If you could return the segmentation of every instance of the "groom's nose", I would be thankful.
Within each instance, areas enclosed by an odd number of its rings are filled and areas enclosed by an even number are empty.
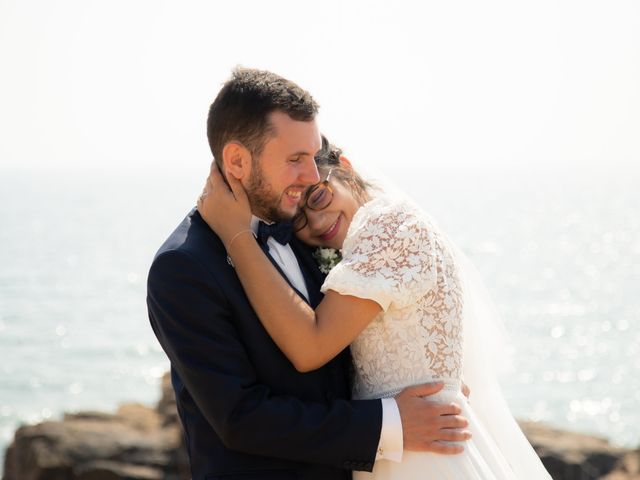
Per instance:
[[[308,185],[314,185],[320,181],[319,175],[316,163],[314,157],[307,157],[304,161],[298,176],[301,183]]]

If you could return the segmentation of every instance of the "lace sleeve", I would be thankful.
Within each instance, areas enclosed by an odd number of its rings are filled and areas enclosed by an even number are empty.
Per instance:
[[[341,294],[374,300],[386,311],[392,303],[398,308],[402,308],[413,303],[430,289],[435,287],[437,279],[435,239],[431,233],[427,222],[409,203],[391,204],[374,200],[360,208],[354,217],[343,246],[343,260],[331,270],[322,287],[322,291],[333,290]]]

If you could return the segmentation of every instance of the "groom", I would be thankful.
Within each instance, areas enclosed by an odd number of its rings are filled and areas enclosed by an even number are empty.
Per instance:
[[[401,460],[403,449],[453,454],[461,452],[463,447],[442,442],[469,439],[459,430],[467,425],[457,405],[440,405],[422,398],[438,391],[442,385],[423,385],[406,389],[394,399],[351,401],[348,373],[351,366],[348,348],[321,369],[299,374],[266,333],[255,314],[221,242],[195,210],[186,217],[158,251],[149,272],[147,301],[150,321],[157,338],[171,361],[171,376],[189,455],[193,479],[350,479],[352,470],[372,471],[375,459]],[[313,157],[322,145],[315,119],[318,107],[310,95],[295,84],[270,72],[238,68],[220,91],[209,111],[207,130],[211,150],[222,171],[232,165],[244,173],[243,181],[255,215],[270,223],[291,219],[306,188],[320,181]],[[307,247],[273,224],[269,226],[255,219],[253,223],[261,233],[268,257],[303,298],[315,307],[321,299],[320,289],[323,279]]]

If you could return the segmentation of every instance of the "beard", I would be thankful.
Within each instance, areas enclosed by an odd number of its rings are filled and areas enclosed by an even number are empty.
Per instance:
[[[281,195],[274,192],[271,186],[264,177],[258,161],[254,161],[246,189],[246,193],[253,213],[258,217],[266,221],[275,222],[290,221],[294,215],[286,212],[280,207],[281,199]]]

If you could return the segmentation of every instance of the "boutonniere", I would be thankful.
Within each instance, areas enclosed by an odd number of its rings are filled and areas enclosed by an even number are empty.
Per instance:
[[[313,256],[317,262],[319,266],[320,271],[325,274],[328,274],[330,270],[340,262],[342,258],[340,251],[332,248],[327,248],[319,247],[314,251]]]

